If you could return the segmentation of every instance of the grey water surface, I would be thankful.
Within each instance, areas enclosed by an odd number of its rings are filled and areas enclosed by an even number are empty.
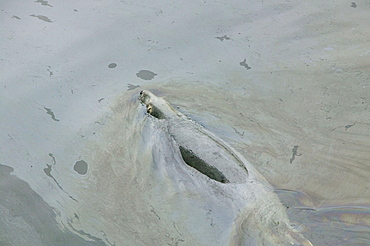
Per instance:
[[[370,245],[370,72],[369,17],[370,5],[368,1],[247,1],[126,1],[5,1],[1,1],[0,47],[2,51],[0,59],[0,245],[243,245],[243,237],[249,244],[258,245],[260,238],[272,238],[281,221],[291,225],[283,230],[308,239],[314,245]],[[152,119],[138,98],[141,90],[149,90],[166,101],[175,109],[235,150],[256,173],[255,183],[239,184],[217,182],[185,164],[180,151],[175,149],[166,124]],[[250,224],[257,218],[274,223],[257,227]],[[183,152],[190,164],[193,153]],[[279,210],[278,220],[269,212]],[[261,193],[272,199],[263,200]],[[197,146],[187,139],[188,146]]]

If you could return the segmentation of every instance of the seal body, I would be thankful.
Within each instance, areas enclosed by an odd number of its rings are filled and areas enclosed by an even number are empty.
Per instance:
[[[247,182],[248,175],[248,171],[237,153],[222,140],[208,131],[203,127],[191,120],[181,113],[177,111],[167,103],[164,99],[157,97],[152,93],[148,91],[142,91],[140,94],[140,99],[147,109],[147,113],[158,119],[167,121],[168,131],[178,146],[178,148],[185,163],[196,169],[203,174],[216,181],[223,183],[243,183]]]
[[[203,177],[201,182],[194,182],[198,190],[193,190],[192,194],[198,191],[202,201],[215,209],[221,207],[226,210],[223,217],[219,218],[222,225],[222,232],[225,233],[229,230],[227,238],[229,245],[243,245],[274,246],[278,245],[311,246],[313,245],[292,227],[285,210],[276,194],[273,192],[274,188],[239,154],[234,149],[221,139],[173,108],[168,102],[149,91],[145,90],[140,92],[139,101],[146,107],[146,111],[152,119],[149,125],[158,123],[161,132],[160,136],[165,140],[157,141],[164,144],[158,146],[152,154],[156,156],[161,155],[163,160],[167,160],[167,156],[174,155],[182,159],[183,163],[195,169],[203,175],[187,176],[197,180]],[[197,172],[192,169],[190,173]],[[167,168],[173,170],[172,166]],[[227,228],[228,222],[231,226]],[[207,188],[200,185],[207,185]]]

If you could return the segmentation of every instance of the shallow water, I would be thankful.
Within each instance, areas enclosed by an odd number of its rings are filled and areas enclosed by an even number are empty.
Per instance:
[[[9,245],[98,245],[196,245],[224,245],[230,242],[230,235],[248,233],[249,224],[239,220],[241,227],[233,228],[238,209],[244,208],[244,199],[249,193],[234,189],[219,189],[197,172],[189,172],[168,143],[168,137],[158,124],[149,124],[145,110],[137,101],[138,91],[147,89],[164,98],[179,110],[238,151],[273,187],[268,194],[278,195],[294,228],[316,245],[369,245],[370,226],[370,153],[370,105],[370,63],[368,1],[347,2],[277,1],[273,3],[236,1],[228,3],[206,1],[189,3],[109,0],[103,2],[1,1],[1,24],[0,95],[0,244]]]

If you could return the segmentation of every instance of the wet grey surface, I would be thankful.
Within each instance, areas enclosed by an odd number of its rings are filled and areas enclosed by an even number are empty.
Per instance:
[[[301,233],[317,245],[338,245],[338,234],[342,245],[369,245],[370,208],[370,135],[370,92],[369,1],[275,1],[191,2],[117,1],[56,1],[34,0],[21,2],[5,0],[0,5],[2,16],[0,74],[0,163],[11,166],[17,181],[12,178],[0,187],[3,193],[18,186],[26,192],[11,193],[15,208],[18,200],[33,206],[35,192],[53,210],[57,227],[84,239],[119,245],[190,245],[202,242],[206,245],[224,245],[233,229],[233,220],[238,212],[234,205],[239,199],[225,205],[209,183],[198,183],[206,175],[185,172],[177,163],[173,150],[163,153],[158,146],[167,146],[166,138],[157,131],[158,125],[142,127],[145,110],[140,114],[135,96],[142,89],[148,89],[163,97],[182,112],[233,147],[278,190],[288,190],[292,200],[287,211],[290,221],[296,224]],[[37,213],[30,226],[24,217],[11,215],[11,208],[4,205],[7,200],[0,196],[5,221],[14,221],[23,227],[2,221],[0,232],[15,236],[10,240],[2,236],[3,241],[15,245],[29,246],[23,234],[36,244],[43,241],[35,227],[43,227],[43,213]],[[89,164],[86,174],[79,174],[73,167],[79,159]],[[116,68],[108,68],[111,63],[119,64]],[[20,209],[28,212],[26,204]],[[186,190],[193,184],[195,189]]]
[[[12,174],[14,168],[0,164],[0,243],[1,246],[16,246],[21,245],[44,246],[48,246],[52,245],[59,246],[107,246],[98,238],[86,240],[77,235],[83,232],[72,233],[67,229],[61,229],[55,219],[57,215],[52,208],[35,192],[31,189],[29,185]]]

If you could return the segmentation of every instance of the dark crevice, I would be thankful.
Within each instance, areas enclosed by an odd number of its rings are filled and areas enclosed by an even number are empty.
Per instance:
[[[183,148],[185,147],[179,146],[182,157],[185,162],[185,163],[194,168],[211,179],[215,180],[222,183],[228,183],[229,181],[217,168],[213,167],[208,164],[203,160],[198,157],[190,150]]]
[[[156,118],[160,119],[164,119],[166,118],[164,114],[164,113],[151,103],[150,102],[147,106],[147,113],[151,115]]]

